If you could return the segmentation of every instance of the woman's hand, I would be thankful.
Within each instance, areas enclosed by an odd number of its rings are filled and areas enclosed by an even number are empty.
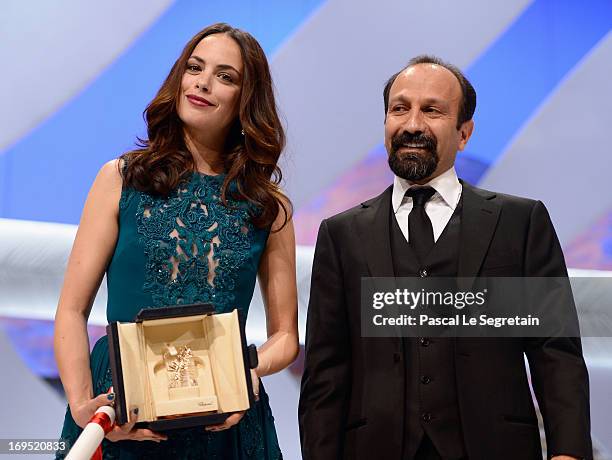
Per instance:
[[[74,420],[79,427],[84,428],[89,422],[94,415],[95,411],[101,406],[110,405],[114,400],[115,395],[110,389],[108,393],[98,395],[97,397],[78,403],[74,403],[70,405],[71,414]]]
[[[205,427],[206,431],[222,431],[230,428],[238,424],[243,417],[246,411],[244,411],[234,413],[227,418],[224,423]],[[257,402],[259,400],[260,382],[259,377],[254,369],[250,369],[251,375],[253,393]]]
[[[107,439],[113,442],[125,440],[142,441],[153,441],[158,443],[168,439],[166,435],[161,434],[148,429],[140,428],[137,429],[133,427],[137,421],[138,409],[134,409],[132,412],[133,416],[132,421],[122,425],[114,425],[112,430],[106,436]]]
[[[123,425],[114,425],[112,430],[105,437],[113,442],[121,440],[154,441],[159,442],[167,439],[167,436],[152,431],[148,429],[133,429],[137,420],[138,408],[132,411],[133,416],[132,421]],[[83,428],[87,425],[99,407],[106,405],[111,405],[115,397],[111,387],[107,393],[101,394],[94,398],[71,406],[71,414],[77,425]]]
[[[226,419],[224,423],[215,425],[210,425],[205,427],[205,430],[213,432],[226,430],[238,424],[243,417],[246,411],[241,411],[232,414]]]

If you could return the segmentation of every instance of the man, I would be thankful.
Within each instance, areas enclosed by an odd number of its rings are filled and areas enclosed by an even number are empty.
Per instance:
[[[460,276],[567,277],[563,255],[547,211],[541,202],[481,190],[457,179],[454,164],[457,151],[463,150],[472,134],[476,95],[472,86],[459,69],[432,56],[419,56],[390,78],[384,90],[385,114],[385,141],[389,164],[395,175],[394,184],[377,197],[321,223],[315,252],[306,337],[306,355],[299,410],[302,451],[304,460],[373,459],[523,460],[542,459],[538,427],[523,358],[528,358],[532,382],[544,420],[548,455],[556,460],[592,457],[587,374],[579,338],[495,339],[473,338],[370,338],[361,336],[360,287],[361,277]]]

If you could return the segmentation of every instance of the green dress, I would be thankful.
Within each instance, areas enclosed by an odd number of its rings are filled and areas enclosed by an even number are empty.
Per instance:
[[[167,198],[157,197],[124,187],[120,202],[119,233],[115,251],[106,273],[108,292],[107,321],[131,321],[141,308],[180,304],[213,303],[217,312],[228,312],[237,307],[246,317],[253,294],[260,259],[270,231],[254,227],[249,216],[249,206],[246,202],[229,200],[229,207],[224,206],[220,198],[223,175],[215,176],[193,173],[189,181],[182,184]],[[237,459],[269,460],[282,458],[267,395],[261,385],[259,399],[236,426],[224,431],[208,432],[201,427],[167,431],[168,440],[157,443],[150,441],[102,441],[103,459],[161,458],[166,459]],[[108,343],[105,335],[95,344],[90,359],[94,395],[105,393],[112,384],[109,366]],[[68,445],[72,445],[81,431],[67,409],[61,437]]]

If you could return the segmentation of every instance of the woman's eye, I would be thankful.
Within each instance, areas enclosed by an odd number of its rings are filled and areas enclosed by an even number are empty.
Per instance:
[[[191,64],[187,66],[187,70],[191,72],[197,72],[201,70],[200,66],[195,64]]]
[[[222,80],[229,82],[232,82],[233,80],[230,74],[226,73],[220,73],[219,76]]]

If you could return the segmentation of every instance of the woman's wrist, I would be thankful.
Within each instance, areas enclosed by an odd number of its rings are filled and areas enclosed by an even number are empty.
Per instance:
[[[258,377],[262,377],[266,376],[270,374],[269,369],[270,371],[270,363],[268,362],[264,359],[262,361],[262,357],[260,353],[258,356],[258,360],[259,364],[258,364],[257,368],[253,369],[253,370],[256,374]]]
[[[93,398],[93,394],[89,392],[87,393],[70,394],[66,391],[66,397],[69,407],[77,407],[88,402]]]

